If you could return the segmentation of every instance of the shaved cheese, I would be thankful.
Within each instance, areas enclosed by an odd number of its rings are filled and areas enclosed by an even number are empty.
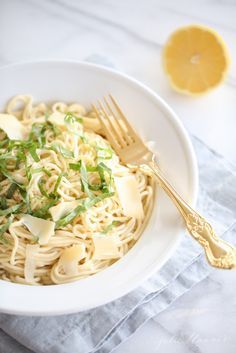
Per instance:
[[[78,206],[80,203],[79,199],[74,201],[64,202],[62,202],[57,205],[50,208],[49,207],[49,211],[51,215],[54,222],[58,221],[61,218],[65,216]]]
[[[0,129],[2,129],[7,135],[9,139],[14,140],[22,140],[26,139],[26,135],[24,126],[20,123],[20,122],[14,115],[6,114],[0,114]]]
[[[61,126],[65,126],[65,121],[64,119],[66,115],[65,114],[65,113],[58,112],[54,112],[48,117],[48,121],[52,123],[53,124],[55,124]]]
[[[83,244],[78,244],[64,250],[59,260],[59,264],[63,269],[66,275],[72,276],[78,274],[78,262],[83,259],[86,255],[85,249],[85,245]]]
[[[35,237],[38,237],[38,244],[43,245],[47,244],[52,235],[54,235],[55,231],[54,232],[55,226],[55,222],[50,221],[35,217],[32,216],[27,214],[24,214],[21,219],[22,222],[29,230]]]
[[[137,219],[143,219],[144,215],[143,207],[141,197],[140,190],[139,192],[138,185],[137,180],[136,180],[134,175],[129,175],[127,176],[119,177],[115,177],[115,183],[119,198],[123,211],[126,216],[133,217]]]
[[[116,236],[102,236],[98,235],[93,237],[94,247],[93,259],[100,260],[107,259],[111,259],[120,257],[121,255],[118,248],[119,242]]]
[[[94,132],[98,132],[101,128],[101,126],[99,120],[96,118],[82,117],[84,126],[88,129],[90,129]]]
[[[36,268],[35,254],[36,254],[39,248],[39,245],[28,245],[30,244],[26,245],[25,256],[24,275],[26,282],[31,283],[35,283],[34,277],[34,273]]]

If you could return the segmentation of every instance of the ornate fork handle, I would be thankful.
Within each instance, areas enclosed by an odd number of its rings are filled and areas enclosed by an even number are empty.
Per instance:
[[[183,217],[186,223],[187,228],[189,232],[193,237],[204,249],[209,264],[215,267],[225,269],[231,269],[236,267],[236,249],[231,245],[222,239],[217,236],[212,227],[208,222],[188,205],[175,190],[161,173],[156,163],[153,161],[148,163],[148,165],[154,174],[157,178],[162,188],[163,188],[179,210]]]

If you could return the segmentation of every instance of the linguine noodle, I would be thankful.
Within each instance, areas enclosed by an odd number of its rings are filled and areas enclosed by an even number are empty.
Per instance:
[[[16,117],[22,126],[24,139],[10,139],[4,130],[0,130],[0,197],[1,201],[0,216],[0,278],[12,282],[36,285],[59,284],[78,280],[94,274],[106,268],[125,255],[138,239],[152,210],[154,188],[153,181],[148,172],[134,166],[126,166],[121,164],[118,157],[112,149],[108,141],[104,138],[98,121],[92,112],[86,113],[85,108],[78,104],[67,104],[60,102],[50,105],[44,103],[33,104],[32,97],[27,95],[19,95],[10,100],[2,117],[8,119],[12,116]],[[143,217],[140,212],[137,216],[130,215],[121,202],[122,194],[117,192],[117,183],[121,180],[128,180],[133,177],[140,197]],[[62,214],[53,218],[53,207],[62,205]],[[41,232],[38,220],[49,227]],[[34,224],[34,231],[28,226],[31,220]],[[74,202],[74,208],[66,210]]]

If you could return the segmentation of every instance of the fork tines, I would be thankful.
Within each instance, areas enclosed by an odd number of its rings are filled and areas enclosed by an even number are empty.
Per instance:
[[[105,96],[104,99],[104,104],[100,99],[98,102],[98,109],[94,104],[92,109],[94,109],[99,120],[110,142],[115,145],[115,148],[124,148],[134,143],[138,140],[141,141],[123,113],[115,99],[112,95],[109,95],[111,103],[109,101]]]

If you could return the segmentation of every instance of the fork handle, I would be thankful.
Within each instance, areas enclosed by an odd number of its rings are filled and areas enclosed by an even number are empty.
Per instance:
[[[186,224],[187,230],[192,236],[203,248],[205,252],[209,264],[215,267],[223,269],[231,269],[236,267],[236,251],[235,247],[231,245],[227,242],[217,236],[211,225],[201,216],[187,204],[163,175],[157,165],[154,161],[148,163],[151,170],[158,180],[160,185],[174,203],[180,212]]]

